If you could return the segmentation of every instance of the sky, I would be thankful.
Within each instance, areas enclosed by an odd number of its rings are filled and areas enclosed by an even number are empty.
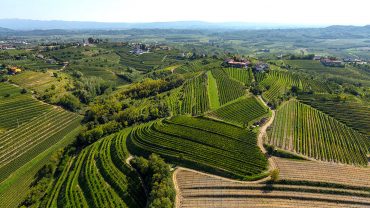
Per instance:
[[[175,0],[0,0],[0,19],[9,19],[14,18],[40,20],[58,20],[81,21],[116,22],[152,22],[185,21],[230,22],[266,23],[321,25],[365,25],[370,24],[370,0],[353,0],[349,1],[337,0],[310,0],[306,1],[294,0],[181,0],[183,1]]]

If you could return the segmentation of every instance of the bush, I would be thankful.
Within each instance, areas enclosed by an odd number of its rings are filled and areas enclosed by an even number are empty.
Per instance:
[[[271,181],[275,182],[279,180],[279,173],[280,173],[279,169],[275,169],[270,172],[271,180]]]
[[[60,99],[58,103],[58,105],[59,105],[68,110],[75,112],[80,109],[80,103],[78,99],[75,96],[71,95],[66,95]]]

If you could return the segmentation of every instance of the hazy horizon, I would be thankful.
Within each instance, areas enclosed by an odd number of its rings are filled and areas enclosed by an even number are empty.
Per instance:
[[[272,0],[261,0],[257,2],[253,2],[240,0],[220,1],[203,1],[189,0],[185,2],[181,1],[160,0],[156,1],[138,0],[134,1],[122,0],[106,0],[103,2],[95,0],[81,0],[77,2],[70,0],[59,1],[55,0],[36,0],[32,1],[22,0],[3,0],[2,5],[2,13],[0,13],[0,19],[20,19],[50,21],[68,21],[114,23],[143,23],[166,22],[198,21],[212,23],[229,23],[227,22],[258,24],[306,25],[315,25],[319,26],[334,25],[352,25],[361,26],[370,24],[370,14],[367,9],[370,8],[370,2],[363,0],[352,0],[351,4],[340,1],[333,2],[329,2],[317,0],[312,0],[306,3],[289,0],[274,1]]]

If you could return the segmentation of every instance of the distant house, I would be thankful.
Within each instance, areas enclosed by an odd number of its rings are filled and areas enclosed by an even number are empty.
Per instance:
[[[258,63],[253,67],[256,71],[261,72],[265,71],[269,69],[269,65],[265,63],[261,62]]]
[[[224,62],[225,65],[230,67],[241,68],[247,68],[251,63],[251,62],[244,60],[236,61],[233,59],[226,59]]]
[[[322,56],[316,55],[313,57],[313,60],[321,60],[322,58]]]
[[[362,62],[362,60],[354,58],[344,58],[343,60],[344,62],[355,63]]]
[[[329,59],[327,58],[323,59],[321,59],[321,63],[325,66],[338,67],[344,66],[343,65],[342,61]]]

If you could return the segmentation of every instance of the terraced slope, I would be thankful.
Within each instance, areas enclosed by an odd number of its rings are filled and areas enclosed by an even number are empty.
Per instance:
[[[184,169],[177,169],[174,176],[179,193],[178,198],[179,202],[177,208],[215,207],[226,208],[271,207],[316,207],[321,207],[325,208],[332,207],[370,207],[370,191],[368,190],[356,187],[329,187],[322,185],[302,184],[289,184],[277,182],[273,184],[257,183],[250,183],[234,181]]]
[[[128,166],[125,161],[128,156],[125,141],[130,129],[127,129],[120,132],[120,133],[109,136],[84,149],[78,156],[71,158],[63,171],[59,177],[54,183],[54,187],[43,201],[44,206],[51,207],[144,207],[146,202],[145,198],[145,194],[142,188],[141,183],[135,171]]]
[[[250,85],[254,78],[253,73],[251,69],[247,69],[233,68],[227,68],[223,70],[230,76],[228,77],[230,77],[242,83],[247,86],[248,85]]]
[[[283,71],[272,71],[268,73],[263,75],[257,75],[257,80],[260,80],[260,85],[266,88],[266,90],[262,95],[264,99],[271,102],[272,100],[276,99],[284,94],[290,90],[293,86],[297,87],[302,90],[307,92],[312,91],[321,93],[329,91],[329,88],[323,83],[317,80],[310,79],[287,72]]]
[[[299,96],[300,101],[322,111],[327,114],[346,124],[346,125],[355,129],[366,135],[370,138],[370,104],[357,102],[353,100],[349,99],[345,101],[338,101],[336,97],[329,95],[322,94],[322,95]]]
[[[2,181],[13,172],[39,154],[46,150],[52,145],[59,141],[67,134],[76,128],[80,125],[80,117],[73,113],[68,112],[60,108],[56,108],[40,115],[29,121],[10,131],[8,131],[0,135],[0,182]]]
[[[223,105],[244,95],[245,94],[245,90],[243,86],[243,85],[240,84],[240,82],[234,80],[228,77],[228,75],[222,70],[216,69],[212,69],[211,72],[213,76],[216,80],[218,90],[218,94],[220,105]]]
[[[0,83],[0,132],[10,129],[15,128],[24,123],[27,122],[43,113],[53,110],[51,106],[38,101],[32,97],[28,94],[21,94],[21,89],[15,86],[5,83]]]
[[[256,179],[266,176],[262,173],[267,169],[267,160],[257,146],[256,133],[251,131],[247,131],[237,127],[219,122],[204,119],[180,116],[167,120],[162,120],[139,126],[132,131],[128,143],[129,151],[138,155],[148,155],[151,153],[156,153],[164,157],[173,162],[196,169],[216,174],[234,178],[248,180]]]
[[[209,106],[209,102],[207,88],[207,76],[206,74],[202,74],[200,75],[195,77],[187,81],[184,85],[182,89],[183,91],[183,96],[181,106],[181,113],[184,114],[198,115],[206,111],[210,108]]]
[[[228,122],[242,127],[247,126],[253,122],[260,119],[265,116],[267,116],[269,111],[268,108],[263,105],[256,97],[252,96],[253,97],[244,97],[236,101],[226,105],[218,109],[207,114],[207,116]]]
[[[331,117],[309,106],[294,100],[291,100],[282,105],[277,111],[277,115],[268,139],[268,143],[284,149],[296,152],[307,156],[313,158],[325,161],[367,166],[368,162],[367,156],[370,145],[369,139],[365,136],[350,128]]]
[[[341,184],[349,186],[360,187],[367,187],[370,192],[370,169],[368,168],[356,167],[348,165],[345,165],[330,163],[315,161],[302,161],[273,157],[274,160],[277,166],[280,171],[280,176],[279,174],[281,180],[302,181],[308,181],[322,183],[326,183]]]

